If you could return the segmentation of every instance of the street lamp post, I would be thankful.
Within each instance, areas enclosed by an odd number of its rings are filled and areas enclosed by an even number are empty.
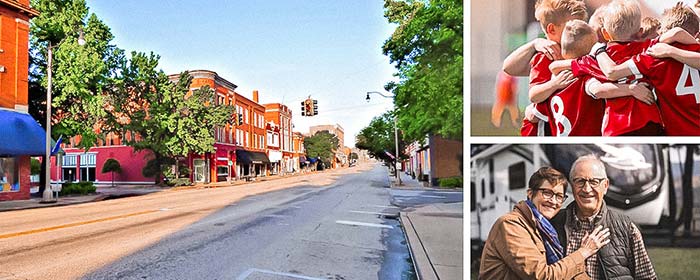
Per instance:
[[[47,49],[47,85],[46,108],[46,128],[45,151],[45,187],[44,191],[42,194],[42,203],[47,203],[56,202],[53,196],[53,192],[51,188],[50,168],[51,166],[51,131],[52,99],[52,70],[53,48],[60,45],[63,41],[63,40],[54,46],[50,41]],[[81,46],[85,44],[82,29],[79,33],[78,44]]]
[[[394,120],[395,152],[395,175],[398,181],[398,185],[402,185],[401,176],[400,178],[399,169],[399,148],[398,135],[397,122],[397,118],[398,117],[394,116]],[[386,98],[393,98],[396,96],[392,95],[386,95],[380,92],[374,91],[369,91],[371,92],[367,92],[366,99],[368,103],[370,100],[370,93],[378,94],[379,95]]]

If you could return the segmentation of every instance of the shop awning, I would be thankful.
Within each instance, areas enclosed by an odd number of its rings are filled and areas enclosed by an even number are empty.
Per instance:
[[[270,163],[270,161],[266,154],[262,152],[257,152],[242,150],[238,149],[240,150],[236,150],[236,154],[237,162],[244,164],[265,164]]]
[[[0,137],[1,141],[0,148],[0,156],[17,156],[21,155],[40,156],[45,154],[45,143],[46,134],[44,129],[28,114],[20,112],[0,109]]]

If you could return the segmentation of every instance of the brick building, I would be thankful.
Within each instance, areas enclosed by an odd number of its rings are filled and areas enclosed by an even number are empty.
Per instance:
[[[299,169],[299,155],[295,151],[293,145],[292,114],[292,110],[285,105],[278,103],[274,103],[270,104],[265,104],[265,117],[267,121],[272,123],[278,127],[278,131],[279,143],[278,148],[281,153],[280,170],[281,173],[293,173],[294,171]],[[268,143],[270,138],[268,134]],[[272,157],[270,159],[272,162]]]
[[[319,125],[310,127],[310,135],[314,135],[318,132],[323,131],[327,131],[337,137],[339,141],[337,146],[334,151],[335,153],[335,159],[331,161],[333,169],[341,165],[345,165],[347,162],[349,154],[346,154],[344,148],[344,131],[342,127],[338,124],[335,125]]]
[[[236,155],[236,173],[238,177],[243,176],[248,176],[252,177],[263,176],[267,175],[268,164],[271,163],[267,155],[266,150],[267,146],[266,139],[267,134],[265,116],[265,107],[258,103],[259,94],[257,90],[253,90],[253,100],[251,100],[237,93],[235,95],[235,103],[236,112],[242,115],[243,122],[236,127],[235,139],[237,144]]]
[[[237,176],[236,168],[234,163],[236,160],[236,137],[234,134],[236,127],[230,123],[222,127],[216,128],[214,134],[216,141],[214,145],[214,152],[201,155],[193,154],[188,155],[186,165],[191,169],[190,179],[196,183],[205,183],[231,180]],[[207,85],[214,91],[216,104],[224,104],[231,105],[236,104],[237,96],[235,90],[238,86],[219,76],[216,72],[207,70],[193,70],[188,72],[193,78],[190,88],[193,91]],[[179,74],[174,74],[169,76],[172,81],[177,81]]]
[[[417,142],[409,144],[406,148],[406,152],[409,156],[409,160],[402,163],[402,170],[407,171],[418,180],[423,181],[430,185],[435,186],[439,184],[439,179],[452,177],[463,176],[461,168],[462,167],[463,145],[463,141],[452,140],[433,135],[426,138],[424,146]]]
[[[45,131],[28,113],[28,82],[29,52],[28,48],[29,24],[30,18],[38,16],[38,12],[30,7],[29,0],[0,0],[0,71],[0,133],[3,137],[3,142],[0,148],[0,201],[26,199],[30,198],[30,168],[31,156],[39,156],[45,153]]]

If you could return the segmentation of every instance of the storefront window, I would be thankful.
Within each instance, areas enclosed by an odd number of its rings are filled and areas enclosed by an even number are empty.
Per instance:
[[[19,183],[19,178],[17,162],[19,162],[14,158],[8,158],[0,157],[0,192],[17,192],[20,190]]]

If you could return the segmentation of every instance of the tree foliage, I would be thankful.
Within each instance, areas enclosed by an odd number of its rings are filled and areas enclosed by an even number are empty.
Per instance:
[[[105,161],[101,171],[103,173],[111,172],[112,174],[112,186],[114,186],[114,173],[121,173],[121,168],[120,164],[117,160],[113,158],[110,158]]]
[[[174,82],[162,71],[157,69],[159,57],[153,53],[148,54],[133,52],[129,61],[123,60],[120,73],[112,80],[113,86],[107,89],[105,109],[108,113],[101,126],[106,130],[123,136],[128,132],[140,136],[126,140],[126,144],[134,147],[136,151],[147,150],[153,153],[143,173],[149,177],[155,176],[158,183],[162,169],[162,165],[175,163],[175,159],[186,156],[190,153],[201,154],[214,151],[214,133],[215,127],[232,123],[234,111],[233,106],[220,104],[216,104],[214,90],[205,86],[190,92],[192,77],[188,72],[181,73]]]
[[[383,51],[395,65],[398,71],[396,75],[400,81],[387,83],[385,89],[394,93],[399,126],[409,140],[422,140],[429,134],[437,134],[447,138],[461,139],[463,131],[463,4],[461,0],[385,0],[385,16],[389,22],[399,25],[383,46]]]
[[[369,155],[375,158],[380,159],[386,162],[392,162],[393,160],[385,153],[388,152],[395,154],[394,116],[391,112],[387,112],[382,115],[374,118],[367,127],[364,128],[358,133],[357,137],[356,147],[367,151]],[[399,134],[399,151],[404,151],[405,143],[401,140],[403,135]],[[400,154],[399,158],[405,158],[404,154]]]
[[[307,156],[313,158],[320,157],[324,162],[333,160],[335,156],[335,152],[338,147],[339,141],[336,135],[332,134],[327,131],[318,131],[314,136],[304,138],[304,147],[306,151]]]
[[[52,100],[52,137],[63,135],[67,137],[82,136],[78,146],[88,148],[94,145],[99,136],[99,130],[95,126],[104,117],[102,89],[106,87],[109,76],[118,71],[116,61],[123,57],[123,51],[112,44],[113,36],[108,26],[94,14],[90,14],[84,0],[32,0],[32,6],[39,11],[41,15],[31,21],[29,94],[31,99],[30,112],[35,118],[44,122],[45,118],[46,90],[48,83],[48,49],[50,45],[53,51]],[[77,42],[81,31],[86,42],[82,47]]]

